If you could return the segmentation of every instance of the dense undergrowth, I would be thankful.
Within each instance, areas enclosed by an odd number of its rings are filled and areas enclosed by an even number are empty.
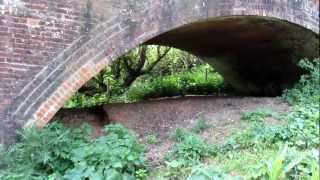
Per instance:
[[[105,135],[95,140],[91,136],[91,128],[85,125],[77,129],[71,129],[64,127],[62,124],[54,123],[43,129],[28,129],[21,134],[21,141],[10,148],[2,158],[2,166],[5,170],[0,172],[0,179],[44,179],[108,179],[112,180],[119,179],[128,179],[143,178],[147,172],[147,166],[144,157],[144,147],[138,142],[134,133],[120,125],[110,125],[105,128]]]
[[[301,61],[300,66],[305,69],[310,73],[301,77],[300,82],[292,89],[284,92],[283,98],[293,106],[293,111],[287,114],[280,114],[268,109],[258,109],[254,112],[245,112],[242,117],[243,120],[251,122],[253,126],[248,129],[235,133],[222,144],[218,145],[209,145],[200,140],[198,136],[186,130],[180,129],[176,130],[172,137],[179,142],[170,154],[170,157],[175,156],[174,160],[169,159],[166,166],[154,175],[165,179],[240,179],[269,179],[273,180],[284,179],[310,179],[314,180],[319,179],[319,160],[320,134],[319,130],[320,116],[320,87],[320,79],[319,75],[320,63],[318,58],[312,61]],[[272,117],[281,121],[276,124],[268,124],[263,121],[268,117]],[[184,138],[190,136],[194,138]]]
[[[60,124],[54,123],[42,129],[28,129],[21,133],[20,141],[6,150],[0,150],[0,179],[8,180],[15,179],[106,179],[114,180],[131,179],[188,179],[192,180],[231,179],[268,179],[272,180],[283,179],[304,179],[319,180],[319,132],[320,114],[319,110],[320,94],[319,59],[312,61],[302,61],[301,66],[310,72],[303,76],[298,84],[292,89],[284,92],[283,99],[289,102],[292,106],[292,111],[287,114],[280,114],[268,109],[258,109],[254,112],[244,112],[242,119],[251,123],[251,128],[232,134],[223,144],[211,144],[202,139],[200,133],[211,126],[203,120],[199,121],[195,127],[190,130],[184,129],[178,129],[169,137],[177,143],[164,159],[165,165],[152,170],[148,168],[148,164],[144,158],[144,147],[138,141],[133,132],[119,125],[110,125],[105,128],[105,135],[97,139],[91,138],[90,128],[86,126],[76,129],[69,129]],[[265,119],[270,117],[277,119],[280,123],[272,124],[265,123]],[[156,142],[156,137],[150,137],[150,143]]]
[[[225,87],[223,78],[221,75],[214,71],[214,69],[208,65],[201,65],[193,68],[170,74],[162,76],[154,75],[150,75],[147,77],[141,77],[136,80],[127,90],[122,93],[110,96],[107,94],[97,94],[90,97],[80,93],[77,93],[72,99],[68,101],[65,107],[69,108],[80,107],[90,107],[104,104],[108,102],[111,103],[123,103],[140,101],[155,98],[163,97],[182,96],[191,94],[194,95],[215,95],[219,94],[225,90]]]
[[[204,66],[199,66],[193,69],[170,75],[150,78],[142,82],[139,82],[133,85],[124,96],[130,101],[139,101],[153,98],[166,97],[178,96],[191,94],[196,95],[196,94],[203,95],[217,94],[221,92],[223,87],[223,79],[221,75],[216,72],[214,72],[212,67],[206,77],[205,71],[210,67]]]

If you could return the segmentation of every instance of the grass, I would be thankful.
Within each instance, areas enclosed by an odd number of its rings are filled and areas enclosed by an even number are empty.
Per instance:
[[[270,180],[287,179],[310,179],[315,180],[319,179],[319,165],[320,129],[319,130],[320,118],[319,105],[320,99],[320,79],[319,74],[320,64],[319,59],[312,61],[305,60],[300,63],[302,67],[310,72],[303,76],[298,84],[291,90],[286,90],[283,96],[293,107],[292,112],[283,115],[275,114],[270,110],[266,109],[258,109],[253,112],[245,112],[241,119],[252,122],[252,126],[248,129],[235,133],[228,138],[225,143],[219,146],[215,146],[213,153],[201,160],[195,165],[185,165],[183,160],[176,159],[160,170],[157,176],[164,177],[160,174],[169,174],[169,176],[178,179],[192,179],[195,169],[200,169],[201,175],[197,178],[208,179],[266,179]],[[172,136],[181,143],[188,133],[185,129],[177,129]],[[267,124],[263,121],[268,117],[280,118],[283,123],[277,125]],[[193,152],[193,144],[189,144],[187,148],[183,148],[182,152],[189,148],[189,154]]]
[[[220,153],[219,155],[214,158],[208,160],[209,164],[217,166],[225,172],[232,174],[235,174],[243,176],[245,175],[250,171],[251,171],[254,166],[260,163],[260,160],[265,158],[266,157],[270,156],[276,152],[276,148],[265,148],[261,147],[257,149],[249,149],[234,151],[230,151],[224,154]]]
[[[166,157],[164,166],[150,172],[144,156],[144,146],[138,142],[136,135],[131,131],[119,125],[108,125],[105,130],[105,135],[95,140],[91,138],[91,128],[86,126],[76,129],[69,129],[60,124],[54,123],[42,129],[33,128],[24,130],[21,134],[19,142],[8,149],[0,148],[0,179],[8,180],[15,179],[110,179],[145,179],[157,177],[157,179],[186,179],[193,180],[202,179],[206,180],[215,179],[219,180],[228,179],[266,179],[270,180],[287,179],[304,179],[319,180],[319,159],[320,135],[319,131],[320,117],[319,107],[320,93],[319,60],[300,63],[311,72],[303,76],[298,84],[291,90],[286,91],[283,96],[293,107],[292,112],[278,117],[283,123],[276,125],[264,123],[264,119],[274,115],[270,110],[262,109],[252,112],[245,112],[242,118],[253,123],[248,129],[233,134],[221,145],[211,144],[205,141],[197,134],[209,126],[204,120],[199,120],[191,131],[180,128],[176,129],[169,137],[177,142]],[[151,135],[145,138],[151,143],[156,143],[157,138]],[[173,89],[177,86],[173,81],[169,81]]]
[[[273,147],[267,147],[261,146],[255,149],[249,149],[237,151],[231,151],[225,154],[220,154],[214,158],[209,160],[209,164],[214,165],[222,170],[226,173],[240,176],[245,177],[248,179],[282,179],[292,177],[296,177],[292,179],[306,179],[319,175],[312,168],[318,169],[320,167],[312,167],[317,165],[318,159],[318,152],[316,149],[310,150],[306,150],[302,151],[298,150],[293,147],[289,147],[282,144],[280,144]],[[310,169],[299,170],[299,168],[309,166]],[[314,176],[310,176],[311,173]]]

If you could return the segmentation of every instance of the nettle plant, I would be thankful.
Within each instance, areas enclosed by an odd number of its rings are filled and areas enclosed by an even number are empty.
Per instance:
[[[5,163],[1,166],[5,167],[0,171],[0,179],[8,180],[15,179],[133,179],[137,178],[144,179],[148,172],[146,163],[144,157],[144,147],[138,141],[134,133],[120,125],[110,125],[105,128],[105,135],[97,139],[91,139],[91,129],[87,124],[77,129],[69,129],[58,123],[54,123],[42,129],[28,129],[21,133],[21,138],[20,142],[14,145],[5,152],[5,157],[0,161]]]
[[[212,145],[205,142],[201,137],[196,134],[189,132],[186,130],[180,129],[178,128],[172,136],[173,140],[174,139],[178,142],[174,147],[171,152],[170,151],[167,155],[167,160],[171,161],[176,160],[181,162],[185,165],[196,164],[198,163],[206,157],[213,156],[216,152],[216,147]]]

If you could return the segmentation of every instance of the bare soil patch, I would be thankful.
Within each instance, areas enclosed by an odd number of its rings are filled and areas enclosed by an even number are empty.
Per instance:
[[[128,104],[113,104],[107,105],[103,108],[107,111],[110,122],[116,123],[120,123],[129,128],[134,130],[138,134],[141,141],[146,142],[147,135],[153,135],[157,136],[159,142],[155,145],[147,145],[147,158],[155,165],[159,164],[165,155],[172,147],[176,143],[169,139],[170,134],[177,128],[184,128],[189,129],[193,127],[200,118],[204,118],[212,127],[201,133],[201,136],[205,138],[208,141],[214,143],[221,143],[234,132],[248,128],[251,125],[241,119],[242,113],[246,111],[254,111],[258,108],[267,108],[275,111],[284,113],[289,111],[290,107],[278,98],[266,98],[244,97],[225,97],[203,96],[190,96],[188,97],[182,97],[162,99],[136,103]],[[276,123],[276,119],[268,118],[269,123]]]
[[[152,166],[155,166],[162,163],[163,158],[168,151],[174,146],[175,142],[169,139],[170,134],[177,128],[191,129],[201,117],[212,126],[199,134],[209,142],[214,143],[221,143],[233,133],[250,127],[250,123],[241,120],[242,113],[246,111],[254,111],[258,108],[267,108],[276,112],[287,113],[290,109],[289,105],[277,98],[235,97],[196,96],[188,96],[186,97],[165,98],[135,103],[125,104],[109,104],[98,110],[62,110],[55,116],[61,121],[71,126],[76,126],[84,122],[88,123],[94,126],[95,130],[94,136],[102,135],[101,129],[108,123],[119,123],[135,131],[141,141],[146,144],[146,136],[153,135],[157,137],[158,143],[154,145],[147,145],[147,153],[146,155]],[[268,123],[277,123],[277,119],[267,118]]]

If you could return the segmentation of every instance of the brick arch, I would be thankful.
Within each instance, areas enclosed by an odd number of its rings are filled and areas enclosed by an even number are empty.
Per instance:
[[[249,1],[239,0],[235,1],[205,0],[154,0],[152,1],[146,1],[139,7],[130,9],[120,10],[115,14],[102,18],[103,20],[95,22],[88,21],[84,21],[85,27],[89,27],[93,26],[89,32],[75,35],[76,38],[63,50],[58,51],[56,55],[42,65],[37,72],[28,82],[18,89],[18,93],[11,97],[10,103],[3,105],[5,110],[2,116],[4,120],[0,122],[1,124],[0,133],[2,141],[6,141],[14,136],[16,129],[33,125],[44,126],[74,93],[87,81],[97,74],[110,63],[122,54],[131,49],[159,35],[187,24],[198,22],[202,22],[213,18],[231,16],[246,16],[250,15],[264,17],[269,17],[290,22],[299,25],[316,33],[319,33],[318,23],[319,19],[318,17],[319,11],[317,8],[318,1],[286,1],[267,1],[253,0]],[[101,1],[92,1],[93,6],[102,7]],[[104,11],[96,11],[100,16]],[[91,18],[95,20],[94,14]]]

